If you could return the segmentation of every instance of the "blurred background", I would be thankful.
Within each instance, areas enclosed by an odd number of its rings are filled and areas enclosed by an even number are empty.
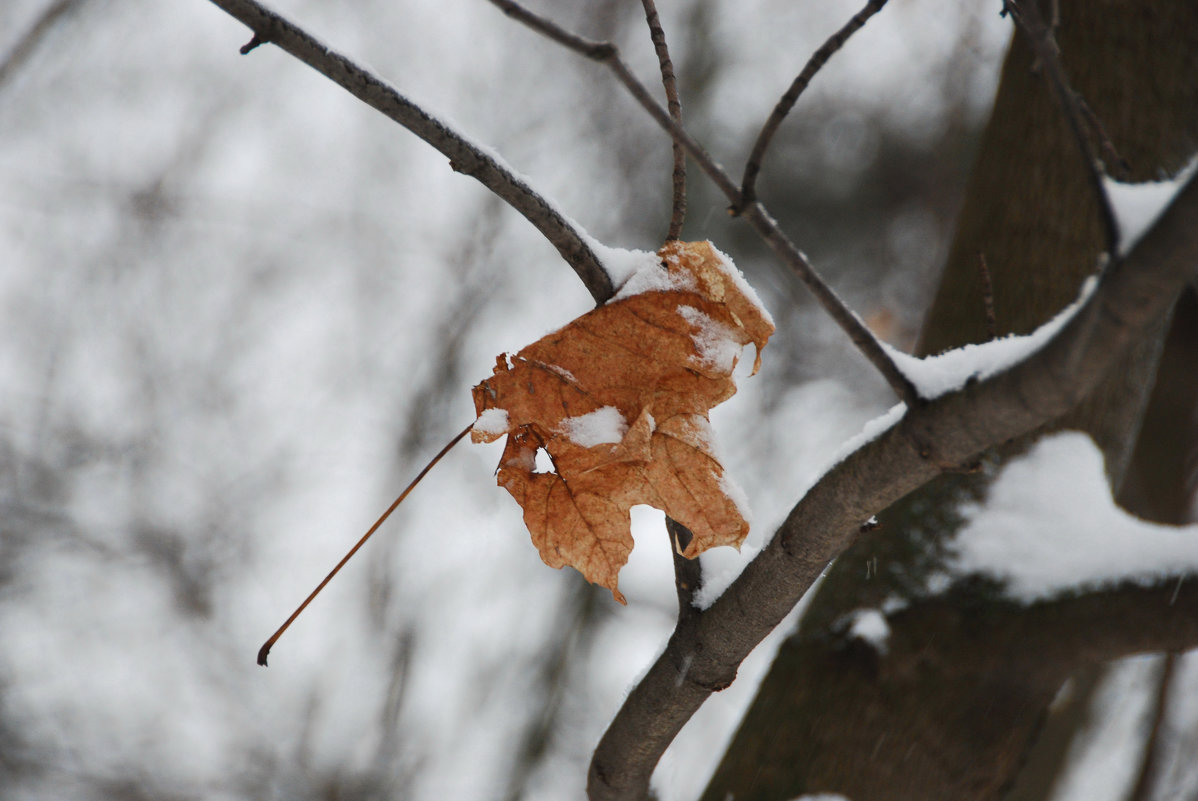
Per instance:
[[[258,647],[417,471],[474,413],[469,391],[503,351],[515,351],[592,307],[581,282],[525,221],[421,142],[275,47],[237,55],[250,32],[205,0],[7,0],[0,8],[0,789],[4,799],[542,799],[580,797],[591,750],[630,686],[662,646],[676,615],[671,566],[661,515],[648,509],[634,518],[638,547],[621,577],[626,609],[573,573],[543,566],[511,498],[493,483],[501,446],[459,445],[276,646],[268,671],[253,665]],[[819,75],[782,129],[766,161],[759,192],[790,236],[884,339],[908,348],[931,295],[1010,29],[995,4],[894,0]],[[523,29],[481,0],[418,2],[279,0],[274,7],[502,156],[595,237],[611,247],[657,249],[669,221],[670,143],[605,72]],[[710,238],[748,274],[780,326],[760,373],[713,416],[731,474],[746,490],[756,513],[746,548],[704,556],[706,575],[725,583],[760,546],[845,439],[894,402],[885,387],[745,227],[725,215],[726,201],[693,169],[685,239]],[[737,176],[760,124],[813,50],[857,10],[858,2],[694,1],[661,5],[689,128]],[[681,735],[656,774],[662,799],[690,799],[702,789],[772,653],[768,641]],[[538,4],[580,34],[616,41],[647,85],[660,86],[640,3]]]

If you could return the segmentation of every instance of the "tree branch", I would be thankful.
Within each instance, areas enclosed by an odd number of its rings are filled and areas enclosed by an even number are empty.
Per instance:
[[[264,43],[274,44],[342,87],[356,97],[406,128],[449,158],[451,167],[456,171],[472,176],[530,221],[573,268],[596,301],[603,302],[615,293],[610,278],[581,232],[573,224],[496,157],[418,106],[381,79],[343,55],[328,48],[296,25],[252,0],[210,0],[216,5],[251,29],[254,37],[243,49],[243,54]]]
[[[693,598],[701,582],[701,566],[698,559],[688,559],[681,555],[693,537],[693,533],[680,523],[667,516],[666,525],[675,573],[675,584],[679,605],[679,619],[694,613]],[[670,117],[677,125],[682,126],[682,109],[673,66],[665,36],[654,0],[642,0],[651,39],[658,59]],[[677,141],[672,141],[672,193],[671,216],[666,241],[679,240],[687,207],[686,188],[686,152]]]
[[[1104,372],[1165,314],[1198,265],[1198,180],[1191,179],[1167,210],[1123,262],[1112,266],[1101,278],[1098,288],[1072,319],[1045,346],[1009,370],[908,410],[903,420],[836,465],[798,502],[769,544],[710,608],[678,626],[660,657],[626,699],[595,751],[587,783],[591,801],[644,798],[656,762],[677,733],[711,693],[724,688],[734,679],[740,663],[798,602],[829,562],[851,545],[862,521],[943,472],[975,458],[987,448],[1026,433],[1068,411],[1097,385]]]
[[[814,76],[827,62],[871,17],[882,9],[888,0],[869,0],[866,5],[839,30],[826,40],[822,46],[815,51],[788,89],[780,99],[759,133],[747,161],[741,185],[739,202],[733,205],[733,212],[738,214],[745,205],[756,200],[755,185],[766,152],[776,132]]]
[[[676,78],[663,30],[654,0],[642,0],[647,22],[658,59],[667,101],[668,110],[671,118],[678,126],[682,127],[682,108],[678,92]],[[686,152],[678,141],[672,141],[673,162],[672,175],[672,213],[666,241],[678,240],[681,234],[687,206],[686,189]]]
[[[801,251],[790,241],[759,201],[754,201],[741,210],[741,214],[812,293],[818,302],[847,335],[857,348],[878,371],[899,397],[911,408],[919,405],[921,401],[913,384],[897,367],[872,333],[823,280]],[[588,40],[563,30],[554,23],[527,10],[512,0],[489,0],[506,14],[573,51],[607,66],[646,111],[687,153],[727,197],[734,208],[740,208],[740,189],[727,173],[697,141],[658,103],[622,60],[615,44]]]
[[[680,125],[674,122],[667,109],[660,105],[644,85],[635,77],[621,58],[618,49],[613,43],[590,40],[567,31],[551,21],[528,10],[513,0],[488,0],[508,16],[557,43],[578,54],[609,67],[642,107],[687,153],[727,196],[738,196],[739,189],[713,157]]]
[[[694,604],[694,597],[702,581],[701,564],[698,558],[688,559],[681,554],[693,538],[693,533],[687,528],[668,516],[665,521],[670,540],[675,576],[675,583],[679,606],[679,622],[685,620],[699,613]]]

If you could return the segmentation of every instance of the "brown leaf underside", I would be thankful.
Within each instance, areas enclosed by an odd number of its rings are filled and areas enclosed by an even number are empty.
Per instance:
[[[669,242],[658,253],[678,289],[651,291],[616,300],[589,312],[510,357],[497,359],[494,375],[473,389],[477,414],[496,408],[507,412],[506,431],[474,430],[472,440],[482,442],[509,435],[498,471],[498,481],[524,508],[524,519],[543,560],[552,567],[574,566],[590,581],[608,587],[619,602],[625,603],[616,578],[632,549],[629,508],[640,503],[656,507],[691,530],[695,535],[683,554],[689,559],[716,545],[740,546],[750,527],[725,488],[722,466],[714,454],[708,410],[736,392],[731,373],[741,347],[751,343],[757,348],[757,365],[773,326],[756,304],[741,292],[727,271],[730,267],[708,243]],[[585,446],[569,438],[572,420],[613,406],[624,422],[619,440]],[[535,472],[536,453],[542,447],[550,456],[555,472]]]

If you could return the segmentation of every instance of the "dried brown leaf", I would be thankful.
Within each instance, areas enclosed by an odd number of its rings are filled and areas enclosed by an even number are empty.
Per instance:
[[[607,587],[624,604],[616,578],[632,549],[629,509],[636,504],[651,504],[690,529],[694,535],[683,555],[690,558],[715,545],[739,546],[750,528],[728,488],[720,461],[715,457],[708,410],[737,391],[731,375],[743,346],[753,344],[757,350],[754,373],[760,365],[760,353],[774,329],[772,322],[731,265],[708,243],[670,242],[659,251],[664,288],[621,297],[582,316],[512,356],[498,358],[493,376],[473,388],[477,414],[489,413],[488,425],[476,425],[472,437],[477,443],[509,436],[498,470],[498,482],[523,506],[525,522],[544,561],[555,568],[571,564],[589,580]],[[536,454],[542,448],[551,458],[554,472],[536,472]]]

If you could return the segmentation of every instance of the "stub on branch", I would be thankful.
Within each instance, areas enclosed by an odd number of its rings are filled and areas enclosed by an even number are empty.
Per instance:
[[[774,330],[772,319],[734,265],[707,242],[669,242],[658,253],[661,262],[634,276],[614,299],[512,355],[499,357],[493,375],[472,390],[478,417],[471,435],[476,443],[508,437],[498,470],[498,481],[523,507],[524,519],[543,560],[552,567],[573,566],[590,581],[609,588],[618,602],[626,603],[616,580],[632,549],[629,508],[640,503],[656,507],[695,533],[682,554],[689,559],[719,544],[739,547],[749,529],[743,494],[726,476],[716,453],[707,411],[736,393],[732,373],[746,344],[756,347],[754,374],[760,366],[761,351]],[[553,471],[538,473],[536,456],[542,448],[548,455]]]

